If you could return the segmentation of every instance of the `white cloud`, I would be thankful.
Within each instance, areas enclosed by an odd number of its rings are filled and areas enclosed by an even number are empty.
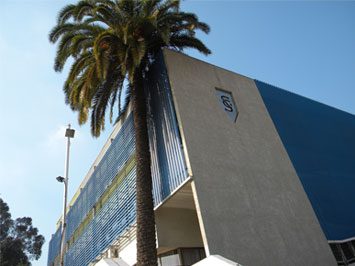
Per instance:
[[[50,151],[54,152],[62,150],[62,146],[63,148],[65,144],[65,134],[66,126],[62,125],[61,126],[57,126],[57,128],[49,134],[47,138],[46,137],[45,145]]]

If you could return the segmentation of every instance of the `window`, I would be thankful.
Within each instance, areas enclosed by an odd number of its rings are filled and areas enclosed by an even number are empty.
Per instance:
[[[350,241],[339,243],[341,242],[335,242],[329,243],[329,244],[339,266],[340,265],[348,265],[355,262],[355,240],[351,241]]]
[[[158,256],[158,265],[161,266],[189,266],[205,258],[206,257],[205,253],[204,248],[180,248],[175,250],[164,253]]]

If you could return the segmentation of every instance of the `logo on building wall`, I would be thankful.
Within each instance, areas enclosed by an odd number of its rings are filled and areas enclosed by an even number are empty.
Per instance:
[[[231,92],[226,91],[218,88],[216,88],[216,94],[220,105],[227,114],[228,116],[232,121],[233,122],[235,122],[238,115],[238,111]]]

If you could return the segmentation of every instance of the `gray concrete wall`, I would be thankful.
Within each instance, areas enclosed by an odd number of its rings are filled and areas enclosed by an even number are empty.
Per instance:
[[[156,225],[158,248],[159,251],[164,251],[174,249],[181,247],[203,247],[203,244],[199,227],[196,211],[190,209],[172,208],[162,207],[157,209],[155,213]]]
[[[218,254],[244,265],[337,265],[297,175],[282,144],[253,80],[174,52],[165,50],[165,59],[184,145],[195,184],[201,218],[210,254]],[[239,111],[236,123],[232,122],[221,107],[215,92],[216,87],[232,92]]]

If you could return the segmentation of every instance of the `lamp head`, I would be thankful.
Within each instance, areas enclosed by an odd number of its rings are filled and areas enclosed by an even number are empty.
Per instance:
[[[63,183],[65,180],[65,178],[61,176],[57,176],[59,177],[56,177],[56,180],[61,183]]]
[[[65,137],[74,138],[75,130],[73,129],[66,129],[65,136]]]
[[[71,125],[69,123],[67,130],[66,128],[65,137],[74,138],[75,130],[73,129],[71,129]]]

